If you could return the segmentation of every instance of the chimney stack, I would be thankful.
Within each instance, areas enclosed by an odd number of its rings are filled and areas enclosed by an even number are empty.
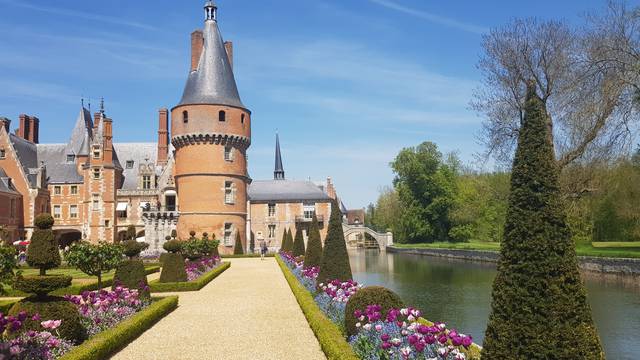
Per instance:
[[[332,182],[331,176],[327,178],[326,187],[326,192],[328,196],[332,199],[337,200],[337,197],[335,188]]]
[[[159,110],[158,140],[157,145],[157,165],[166,165],[168,162],[168,144],[169,140],[168,127],[168,109],[164,108]]]
[[[225,40],[224,45],[227,55],[228,59],[231,66],[231,70],[233,70],[234,63],[233,60],[233,43],[230,41],[226,41]]]
[[[29,116],[25,114],[21,114],[19,117],[19,127],[16,131],[17,136],[34,143],[39,143],[39,119],[34,116]]]
[[[112,119],[107,117],[102,118],[103,124],[103,159],[104,163],[108,164],[112,163],[113,159],[113,144],[112,140],[113,136],[112,129]]]
[[[191,35],[191,71],[197,70],[200,58],[203,51],[204,43],[204,38],[202,30],[195,30]]]

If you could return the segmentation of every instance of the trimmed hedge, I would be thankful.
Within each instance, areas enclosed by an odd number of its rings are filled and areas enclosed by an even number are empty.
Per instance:
[[[7,314],[13,305],[19,301],[21,300],[17,299],[13,299],[11,300],[0,300],[0,313],[5,314]]]
[[[85,328],[82,323],[80,314],[74,304],[61,297],[48,297],[44,298],[30,297],[21,300],[15,303],[8,312],[9,315],[15,316],[23,311],[30,315],[39,314],[42,320],[35,321],[29,317],[22,323],[25,330],[45,331],[41,324],[41,321],[54,320],[61,320],[61,326],[56,330],[61,338],[72,341],[78,344],[87,338],[87,333]]]
[[[250,254],[236,255],[231,254],[227,255],[222,255],[221,258],[257,258],[261,257],[260,254]],[[275,254],[273,253],[269,253],[264,256],[266,257],[275,257]]]
[[[189,282],[180,282],[162,283],[157,280],[152,281],[148,284],[152,293],[167,292],[178,292],[197,291],[201,289],[231,266],[230,262],[223,262],[220,266],[206,273],[196,280]]]
[[[323,351],[329,360],[337,359],[352,360],[359,360],[348,343],[337,325],[327,318],[317,305],[312,296],[299,282],[279,257],[275,257],[298,303],[318,341]]]
[[[73,349],[60,358],[60,360],[83,360],[104,359],[108,358],[126,346],[151,327],[162,318],[178,307],[178,296],[172,296],[163,298],[154,298],[155,301],[145,309],[120,323],[115,327],[104,331],[91,338]]]

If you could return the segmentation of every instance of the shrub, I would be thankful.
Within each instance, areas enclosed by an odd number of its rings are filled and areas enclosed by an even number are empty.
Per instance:
[[[14,286],[16,289],[29,294],[36,294],[36,297],[43,298],[50,292],[70,286],[72,282],[72,277],[63,275],[37,276],[28,276],[24,277],[19,274],[16,278]]]
[[[177,253],[181,251],[182,249],[182,242],[178,240],[170,240],[166,242],[165,242],[163,246],[164,249],[170,253]]]
[[[59,297],[46,297],[48,298],[35,300],[32,298],[27,298],[15,303],[9,311],[9,315],[15,315],[23,311],[31,315],[37,314],[41,317],[39,321],[34,321],[29,316],[23,325],[26,330],[44,331],[40,323],[47,320],[61,320],[61,324],[58,330],[61,338],[79,343],[87,338],[86,330],[81,323],[81,318],[77,309],[71,302]]]
[[[127,257],[132,258],[139,256],[140,253],[144,250],[148,248],[149,246],[150,245],[145,242],[139,242],[135,240],[128,240],[123,243],[124,248],[123,252]]]
[[[325,242],[324,249],[320,266],[320,272],[318,278],[318,282],[325,282],[336,279],[344,281],[352,279],[352,274],[342,226],[342,215],[337,202],[333,199],[331,207],[331,214],[328,226],[328,233]]]
[[[129,225],[127,228],[125,238],[127,240],[134,240],[135,242],[137,233],[135,226],[133,225]]]
[[[49,214],[41,214],[36,217],[35,222],[37,228],[33,233],[30,244],[27,249],[27,262],[31,267],[40,268],[40,275],[45,275],[47,270],[60,266],[61,260],[58,248],[58,244],[51,228],[54,222],[53,217]]]
[[[354,314],[356,310],[365,311],[368,305],[379,305],[381,308],[382,317],[385,317],[390,309],[400,309],[404,307],[404,304],[401,298],[394,292],[386,288],[379,286],[370,286],[361,289],[349,298],[346,306],[345,315],[345,326],[348,336],[355,335],[357,330],[356,323],[359,321]]]
[[[182,255],[192,261],[200,258],[203,256],[202,249],[202,241],[192,237],[192,238],[188,240],[181,243],[181,251]]]
[[[295,257],[300,256],[304,256],[306,251],[305,252],[305,247],[304,240],[301,227],[297,227],[296,232],[295,239],[293,245],[293,254]]]
[[[305,257],[304,268],[319,267],[321,262],[323,249],[318,225],[318,221],[316,216],[314,213],[308,236],[307,248],[305,253]]]
[[[286,251],[287,233],[287,231],[285,230],[282,237],[281,242],[280,252],[282,252]]]
[[[157,280],[150,282],[151,291],[155,293],[162,292],[176,292],[197,291],[201,289],[229,268],[231,263],[223,261],[220,265],[199,277],[195,280],[186,282],[164,283]]]
[[[170,237],[166,240],[175,239],[177,238],[177,231],[174,229],[172,229]]]
[[[16,260],[15,256],[16,252],[15,248],[11,246],[0,245],[0,296],[6,293],[4,286],[5,284],[9,285],[13,283],[14,274],[14,270],[16,267]]]
[[[249,247],[250,253],[254,253],[255,249],[255,237],[253,231],[251,231],[250,238],[250,242]]]
[[[187,274],[185,268],[185,262],[183,257],[181,253],[175,252],[171,252],[165,256],[161,273],[159,281],[163,283],[172,282],[187,282]]]
[[[91,276],[96,276],[98,281],[98,288],[102,289],[102,274],[116,268],[122,260],[122,247],[117,244],[102,242],[95,244],[83,241],[73,245],[65,255],[68,264]]]
[[[112,289],[120,285],[129,289],[135,289],[139,290],[140,296],[148,298],[150,295],[148,287],[147,276],[143,262],[139,259],[130,259],[124,261],[119,264],[114,275]]]
[[[244,251],[243,246],[241,241],[241,237],[239,232],[236,232],[236,236],[234,248],[234,255],[240,255],[244,254]]]
[[[586,292],[580,276],[575,248],[566,220],[566,214],[559,182],[559,169],[556,161],[550,128],[550,120],[543,101],[537,95],[534,81],[527,86],[524,120],[520,129],[517,148],[512,169],[511,190],[497,276],[494,280],[492,294],[492,308],[487,326],[481,357],[488,359],[604,359],[604,355],[586,296]]]
[[[208,240],[208,235],[210,235],[206,232],[203,232],[202,235],[202,239],[204,240]]]

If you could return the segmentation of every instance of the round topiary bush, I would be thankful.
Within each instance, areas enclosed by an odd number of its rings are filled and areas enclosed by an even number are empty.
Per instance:
[[[63,298],[57,297],[47,297],[44,299],[39,299],[27,298],[15,303],[9,311],[9,315],[16,315],[23,311],[30,315],[39,314],[41,320],[35,321],[29,316],[23,324],[25,330],[45,331],[41,325],[41,321],[52,320],[61,320],[61,326],[57,330],[62,338],[78,343],[84,341],[87,337],[86,330],[82,324],[79,312],[75,305]]]
[[[189,233],[191,239],[194,239],[196,234],[197,233],[193,230],[192,229]]]
[[[37,216],[36,217],[34,223],[37,229],[45,230],[50,229],[53,227],[54,223],[54,219],[51,215],[47,213],[44,213]]]
[[[124,248],[123,250],[124,254],[130,258],[138,257],[140,253],[149,247],[149,244],[148,244],[144,242],[139,242],[135,240],[129,240],[122,243],[124,244]]]
[[[178,240],[170,240],[166,242],[165,242],[163,246],[164,249],[170,253],[177,253],[181,251],[182,249],[182,242]]]
[[[348,336],[355,335],[356,331],[356,323],[360,321],[354,316],[354,312],[357,310],[365,311],[368,305],[380,305],[383,318],[385,317],[390,309],[399,309],[404,307],[404,303],[398,295],[389,289],[379,286],[370,286],[361,289],[351,296],[347,303],[345,313],[345,326]]]
[[[185,262],[182,254],[175,252],[166,254],[164,259],[161,273],[159,281],[162,283],[175,282],[187,282],[187,274],[185,268]]]
[[[141,297],[148,297],[150,296],[144,263],[139,259],[130,259],[122,262],[117,268],[114,276],[114,280],[112,288],[114,288],[119,285],[131,289],[136,289],[140,291]]]
[[[29,266],[40,269],[40,275],[45,275],[47,270],[60,266],[61,258],[58,249],[58,244],[51,228],[54,222],[53,217],[48,214],[41,214],[36,217],[35,222],[37,228],[33,233],[31,237],[31,242],[27,249],[27,262]]]
[[[16,289],[29,294],[35,294],[37,298],[44,298],[50,292],[70,286],[72,282],[72,277],[64,275],[52,275],[48,276],[17,276],[15,280],[14,287]]]

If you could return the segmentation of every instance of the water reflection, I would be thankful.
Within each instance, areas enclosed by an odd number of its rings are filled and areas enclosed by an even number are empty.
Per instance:
[[[435,321],[445,321],[448,326],[473,336],[475,341],[481,343],[483,338],[489,311],[491,286],[496,273],[494,264],[473,262],[408,254],[380,253],[374,250],[350,252],[350,260],[355,279],[367,285],[382,285],[395,291],[410,305],[420,308],[428,319]],[[640,282],[638,278],[619,276],[606,276],[590,273],[584,276],[594,317],[609,359],[635,359],[640,352],[640,342],[635,341],[640,335]]]

